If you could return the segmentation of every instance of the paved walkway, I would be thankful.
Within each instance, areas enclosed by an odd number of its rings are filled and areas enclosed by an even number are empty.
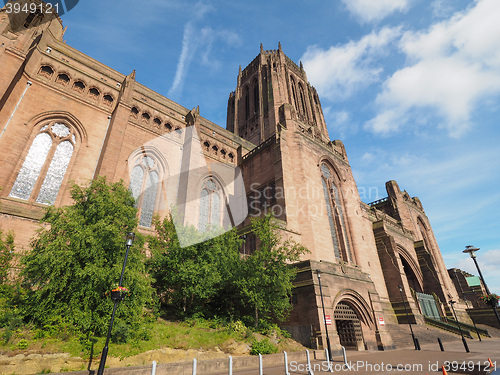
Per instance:
[[[477,368],[478,363],[482,367],[487,365],[488,357],[500,369],[500,338],[489,338],[482,341],[474,340],[467,340],[470,352],[466,354],[462,341],[449,342],[444,344],[445,352],[441,352],[438,343],[423,345],[422,350],[404,349],[380,352],[382,351],[347,351],[347,361],[351,365],[351,369],[343,369],[343,358],[333,357],[333,374],[398,374],[413,375],[442,374],[441,366],[449,366],[448,374],[462,373],[471,373],[460,369],[468,369]],[[304,363],[295,363],[291,362],[289,367],[290,375],[300,375],[309,374]],[[313,374],[332,374],[332,372],[327,371],[325,362],[320,360],[312,360]],[[263,369],[263,375],[285,375],[284,366]],[[234,375],[255,375],[259,373],[254,371],[235,371]]]
[[[422,350],[418,351],[407,348],[388,351],[347,351],[347,360],[350,367],[346,369],[342,357],[335,356],[332,361],[333,372],[328,371],[327,365],[323,359],[324,352],[316,351],[317,359],[312,359],[314,353],[311,353],[312,374],[307,371],[305,356],[300,356],[301,362],[289,361],[289,375],[310,375],[331,374],[348,375],[359,374],[378,375],[387,374],[410,375],[442,375],[441,366],[447,366],[449,374],[478,374],[478,372],[462,371],[472,368],[476,369],[479,364],[483,369],[489,358],[499,370],[495,373],[500,375],[500,337],[484,339],[480,342],[476,339],[467,341],[471,353],[466,353],[461,339],[444,343],[445,352],[441,352],[438,343],[422,345]],[[151,375],[151,366],[137,367],[106,369],[104,374],[115,375]],[[263,375],[286,375],[284,365],[263,367]],[[173,372],[180,375],[192,375],[192,367],[190,363],[178,364],[183,368]],[[252,370],[233,370],[233,375],[259,375],[258,364]],[[217,371],[215,366],[213,371],[208,372],[198,371],[196,375],[217,375],[228,374],[228,371]],[[164,366],[159,366],[155,375],[167,375],[172,374],[172,367],[168,371]],[[76,375],[88,375],[87,370],[70,373]]]

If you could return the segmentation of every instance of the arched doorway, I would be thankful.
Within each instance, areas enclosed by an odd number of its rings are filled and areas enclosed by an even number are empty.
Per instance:
[[[403,271],[406,276],[409,286],[416,292],[423,293],[422,281],[423,282],[421,273],[417,274],[419,270],[417,266],[409,254],[403,249],[399,246],[399,252],[401,263],[403,267]]]
[[[347,302],[339,302],[334,311],[334,316],[338,337],[339,335],[340,344],[347,349],[354,349],[356,350],[364,347],[363,333],[360,320],[353,308]]]
[[[423,291],[419,282],[413,270],[408,263],[403,257],[401,257],[402,265],[403,265],[403,269],[408,281],[409,286],[415,291],[418,292],[422,293]]]

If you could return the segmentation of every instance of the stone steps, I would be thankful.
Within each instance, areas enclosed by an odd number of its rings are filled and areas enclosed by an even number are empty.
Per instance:
[[[460,339],[460,336],[428,325],[411,325],[416,338],[418,338],[420,345],[429,344],[435,344],[438,348],[438,343],[437,338],[440,338],[442,342],[451,341],[456,341]],[[391,334],[394,344],[398,348],[413,348],[414,346],[408,324],[388,324],[386,328]]]

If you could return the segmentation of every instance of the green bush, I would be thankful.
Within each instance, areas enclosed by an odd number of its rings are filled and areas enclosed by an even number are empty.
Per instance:
[[[22,340],[21,339],[17,345],[18,348],[22,350],[24,350],[28,348],[29,344],[27,340],[23,339]]]
[[[126,343],[131,337],[131,331],[129,325],[128,326],[125,322],[119,321],[114,324],[114,325],[111,337],[111,341],[114,343]]]
[[[254,341],[251,346],[251,349],[250,354],[253,355],[263,354],[261,355],[268,354],[277,353],[278,349],[276,345],[272,344],[269,340],[270,339],[264,339],[260,341]]]
[[[152,335],[150,331],[147,327],[143,326],[144,327],[141,327],[136,336],[137,338],[138,339],[144,341],[149,341],[152,339]]]
[[[227,328],[229,331],[234,333],[242,337],[244,337],[247,333],[248,328],[245,325],[242,321],[238,320],[228,324]]]

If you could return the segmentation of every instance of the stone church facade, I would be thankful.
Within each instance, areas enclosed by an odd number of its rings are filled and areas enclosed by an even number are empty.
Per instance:
[[[290,60],[279,45],[277,50],[261,50],[255,59],[238,73],[236,90],[229,95],[226,130],[199,115],[199,109],[189,110],[135,81],[135,72],[124,75],[65,44],[62,22],[56,15],[30,14],[7,15],[4,7],[0,16],[0,227],[15,232],[18,248],[27,248],[47,205],[61,206],[70,204],[69,183],[84,184],[101,175],[112,181],[124,180],[136,198],[141,232],[152,232],[151,220],[154,213],[164,216],[176,201],[183,220],[201,228],[206,225],[237,225],[245,242],[241,252],[253,252],[258,244],[250,229],[251,217],[273,212],[280,226],[282,235],[301,243],[310,250],[296,266],[298,271],[292,298],[294,309],[284,327],[306,346],[321,347],[325,345],[325,329],[321,293],[326,314],[331,320],[328,330],[333,350],[344,346],[358,349],[395,347],[390,328],[407,321],[404,306],[408,308],[410,320],[418,324],[424,321],[417,294],[434,295],[441,315],[449,315],[448,300],[459,298],[448,274],[430,223],[418,198],[413,198],[394,181],[387,182],[387,198],[368,204],[362,203],[342,141],[330,139],[317,92],[309,83],[303,67]],[[157,143],[157,139],[168,140],[167,152]],[[185,178],[186,189],[171,190],[173,185],[183,184]],[[238,212],[233,208],[243,205],[246,196],[248,204]],[[181,158],[171,153],[182,149]]]

